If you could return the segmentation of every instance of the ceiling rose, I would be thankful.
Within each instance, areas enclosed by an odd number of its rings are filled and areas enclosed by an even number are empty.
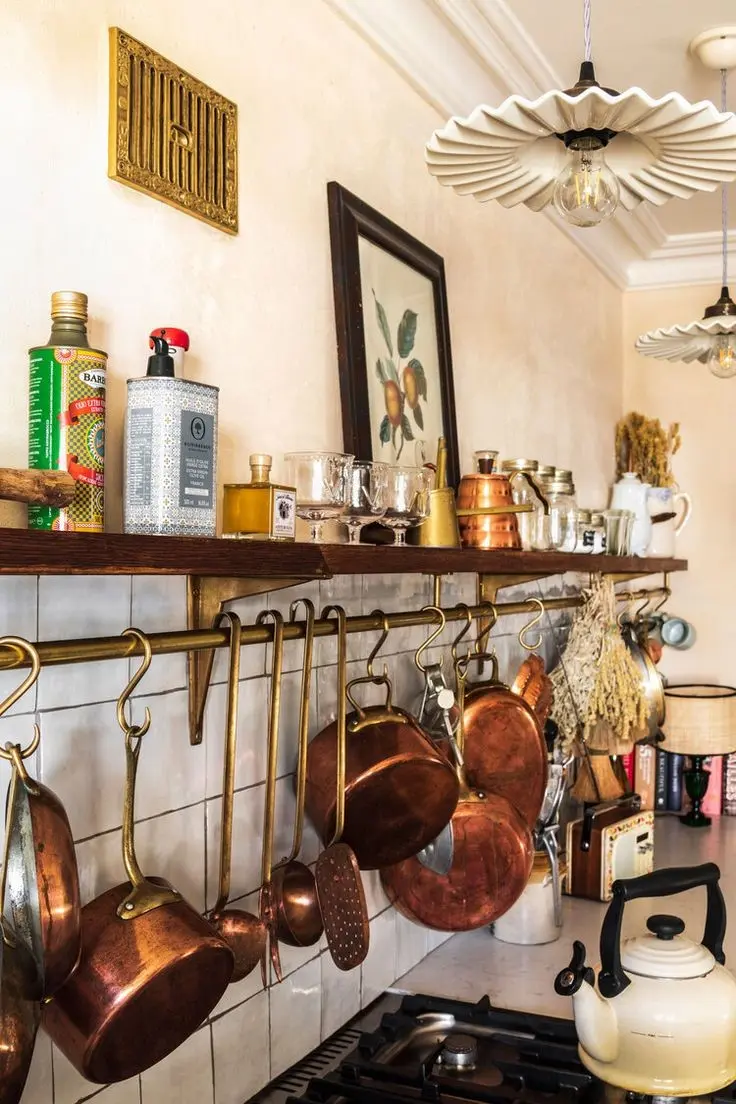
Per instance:
[[[656,100],[636,86],[621,93],[598,85],[591,59],[590,0],[584,0],[585,57],[577,84],[566,90],[551,90],[534,101],[514,94],[496,108],[480,105],[466,118],[455,117],[433,134],[425,150],[429,170],[442,184],[482,201],[496,200],[507,208],[523,203],[533,211],[541,211],[552,201],[560,214],[575,226],[593,226],[607,219],[619,204],[629,211],[645,200],[659,206],[674,197],[685,199],[700,191],[714,191],[721,183],[736,179],[736,117],[706,101],[692,104],[676,91]]]

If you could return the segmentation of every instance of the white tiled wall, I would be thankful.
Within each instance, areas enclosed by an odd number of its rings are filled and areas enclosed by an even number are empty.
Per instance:
[[[376,872],[363,875],[370,915],[371,949],[361,969],[345,975],[335,968],[324,944],[305,949],[282,948],[284,983],[262,990],[259,970],[228,990],[208,1022],[163,1063],[130,1082],[101,1089],[83,1080],[41,1032],[22,1104],[73,1104],[91,1097],[103,1104],[241,1104],[273,1077],[294,1063],[447,938],[413,925],[390,909]],[[153,721],[141,752],[136,808],[138,856],[146,873],[165,875],[200,910],[215,903],[227,662],[224,651],[218,654],[201,747],[188,744],[186,669],[183,656],[156,657],[133,705],[136,720],[148,705]],[[35,715],[43,735],[34,770],[65,802],[77,844],[84,901],[123,880],[120,834],[124,753],[113,702],[128,678],[127,660],[43,669],[36,687],[0,723],[0,741],[28,741]],[[40,640],[114,634],[133,624],[147,632],[185,627],[185,580],[179,577],[0,577],[0,630]],[[232,888],[239,907],[256,911],[263,806],[268,685],[266,648],[246,647],[242,653]],[[335,601],[344,604],[348,614],[415,607],[431,601],[431,581],[421,576],[341,577],[234,604],[246,624],[269,602],[286,615],[295,596],[310,596],[318,607]],[[290,849],[294,802],[290,774],[294,764],[301,644],[287,644],[281,733],[275,859]],[[411,654],[424,637],[424,629],[409,628],[392,632],[383,651],[395,685],[395,702],[410,707],[422,688]],[[335,640],[317,641],[311,728],[313,733],[333,719],[335,707]],[[514,635],[527,618],[502,618],[493,634],[503,677],[513,672],[524,655]],[[475,601],[475,577],[458,575],[444,581],[443,605]],[[376,635],[349,636],[350,674],[359,674]],[[313,862],[320,846],[313,830],[306,829],[304,859]],[[546,593],[563,593],[567,583],[560,578],[543,584]],[[0,695],[18,683],[14,673],[0,675]],[[547,621],[544,646],[551,659],[555,652],[553,634]],[[448,643],[458,629],[452,625],[445,631]],[[0,784],[6,785],[5,763],[1,763]],[[426,658],[439,657],[442,649],[432,648]],[[534,583],[520,594],[538,592]],[[502,599],[520,596],[507,590]]]

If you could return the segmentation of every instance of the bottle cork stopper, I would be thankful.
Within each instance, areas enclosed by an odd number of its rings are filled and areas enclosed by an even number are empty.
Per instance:
[[[249,463],[251,470],[252,483],[267,483],[269,480],[269,476],[272,464],[272,456],[269,454],[256,453],[249,456]]]
[[[73,291],[58,291],[51,294],[51,317],[55,320],[65,319],[86,322],[88,315],[88,299],[87,294]]]

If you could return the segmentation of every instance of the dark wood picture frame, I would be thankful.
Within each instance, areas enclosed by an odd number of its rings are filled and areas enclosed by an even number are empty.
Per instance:
[[[363,460],[374,460],[371,435],[362,293],[358,241],[363,237],[431,280],[433,291],[443,428],[448,450],[447,476],[449,484],[456,488],[459,481],[459,458],[446,284],[443,258],[379,212],[333,181],[327,187],[343,430],[343,448]]]

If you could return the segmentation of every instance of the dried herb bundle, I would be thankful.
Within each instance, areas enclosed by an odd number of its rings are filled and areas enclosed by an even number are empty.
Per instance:
[[[564,756],[571,753],[588,715],[588,704],[595,684],[597,664],[602,650],[605,628],[600,577],[593,577],[591,589],[583,592],[583,604],[574,615],[564,656],[550,676],[554,691],[554,718],[558,726],[560,743]]]
[[[671,466],[671,459],[681,446],[680,428],[679,423],[674,423],[666,431],[658,419],[651,419],[636,412],[630,412],[616,424],[615,441],[617,479],[627,472],[635,472],[641,480],[655,487],[669,487],[675,484]]]
[[[591,747],[598,747],[612,754],[623,754],[632,750],[634,742],[645,734],[648,711],[640,674],[621,634],[616,615],[616,600],[613,583],[610,577],[603,577],[600,584],[601,604],[605,627],[602,646],[592,692],[589,699],[586,721],[586,739]]]
[[[563,751],[567,754],[575,750],[575,742],[582,728],[583,737],[590,748],[618,755],[630,750],[635,740],[641,738],[646,725],[647,706],[638,670],[621,636],[616,616],[616,597],[611,577],[594,576],[589,591],[584,592],[584,603],[574,617],[563,661],[551,674],[555,699],[555,715]]]

